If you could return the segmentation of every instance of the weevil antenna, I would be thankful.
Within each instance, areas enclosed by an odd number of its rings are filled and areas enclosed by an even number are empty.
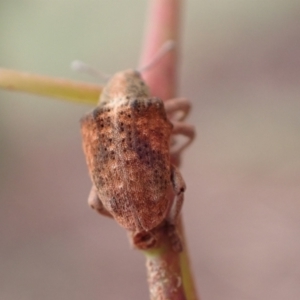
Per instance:
[[[175,42],[172,40],[167,40],[156,53],[155,55],[149,63],[137,69],[138,72],[142,73],[149,70],[151,68],[167,53],[175,48]]]
[[[106,74],[101,72],[95,68],[81,61],[77,60],[76,60],[71,63],[71,69],[75,71],[85,73],[89,75],[103,79],[107,79],[111,77],[110,75]]]

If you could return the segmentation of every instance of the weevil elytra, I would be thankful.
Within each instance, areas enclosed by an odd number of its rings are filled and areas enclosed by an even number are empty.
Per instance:
[[[180,98],[169,100],[164,103],[159,98],[151,97],[148,88],[137,70],[127,70],[115,74],[104,88],[97,107],[92,111],[84,116],[81,121],[81,128],[83,139],[83,147],[93,185],[88,200],[90,206],[101,214],[112,217],[123,227],[130,231],[136,239],[148,240],[145,248],[153,246],[156,242],[151,232],[166,221],[174,229],[184,199],[185,183],[178,169],[171,164],[170,141],[172,133],[177,134],[182,134],[188,137],[187,143],[175,151],[180,152],[193,140],[194,130],[192,126],[179,122],[174,122],[174,126],[168,119],[167,114],[174,115],[178,110],[183,112],[180,121],[185,117],[189,109],[189,101]],[[175,250],[180,248],[180,241],[174,245]]]

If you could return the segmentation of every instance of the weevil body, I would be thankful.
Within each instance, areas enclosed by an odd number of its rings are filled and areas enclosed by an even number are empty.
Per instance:
[[[170,139],[173,127],[172,123],[168,120],[162,100],[150,96],[148,89],[139,72],[132,70],[127,70],[115,74],[104,88],[98,105],[94,110],[82,118],[81,125],[83,140],[83,146],[93,186],[89,198],[89,204],[100,213],[112,217],[122,226],[135,234],[139,234],[143,232],[149,232],[166,220],[171,224],[175,223],[182,205],[185,186],[184,182],[178,170],[170,163]]]

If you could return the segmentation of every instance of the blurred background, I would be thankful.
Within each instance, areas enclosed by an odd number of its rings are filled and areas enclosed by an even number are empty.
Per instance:
[[[300,84],[300,2],[292,0],[217,0],[203,1],[191,0],[186,3],[183,20],[183,43],[180,78],[180,94],[191,99],[194,108],[188,122],[197,125],[197,139],[184,154],[182,172],[188,186],[183,212],[193,267],[199,292],[204,300],[300,299]],[[29,95],[0,91],[0,300],[97,299],[148,299],[144,258],[139,252],[130,249],[125,231],[109,219],[99,216],[87,207],[87,197],[91,185],[81,147],[79,128],[79,118],[93,107]],[[148,1],[118,0],[58,0],[48,1],[0,0],[0,66],[47,75],[97,82],[92,78],[72,72],[69,67],[71,60],[80,59],[108,73],[137,65],[142,43]]]

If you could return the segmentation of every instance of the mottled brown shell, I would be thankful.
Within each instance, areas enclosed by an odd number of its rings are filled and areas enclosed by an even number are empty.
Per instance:
[[[97,190],[99,198],[105,207],[122,226],[129,230],[134,231],[150,230],[158,225],[164,220],[169,207],[168,194],[171,188],[169,142],[172,129],[172,125],[167,119],[163,103],[160,99],[143,96],[133,97],[135,93],[127,95],[115,93],[113,98],[107,97],[112,95],[104,95],[109,101],[100,101],[99,105],[82,119],[81,124],[83,139],[83,146],[92,180]]]

